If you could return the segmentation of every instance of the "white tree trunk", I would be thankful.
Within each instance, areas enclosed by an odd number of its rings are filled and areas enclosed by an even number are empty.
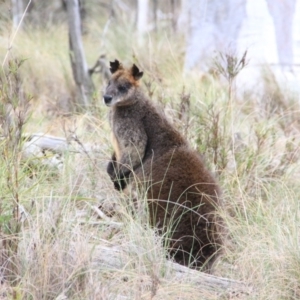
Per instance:
[[[299,65],[300,57],[300,32],[299,28],[300,10],[300,0],[225,0],[221,1],[215,0],[182,0],[182,11],[179,21],[179,28],[187,28],[186,52],[184,70],[188,71],[195,69],[201,73],[207,72],[212,65],[212,58],[219,52],[236,52],[239,56],[247,50],[248,65],[237,78],[239,88],[246,90],[254,88],[260,94],[264,88],[262,69],[267,66],[268,71],[271,71],[278,82],[290,87],[294,90],[299,90],[300,69]]]
[[[277,45],[278,61],[281,67],[287,69],[292,70],[293,66],[293,24],[296,0],[266,0],[269,8],[269,12],[273,20],[275,31],[276,43]]]
[[[89,106],[93,91],[93,86],[91,78],[88,71],[88,67],[85,58],[83,46],[81,36],[81,24],[79,2],[78,0],[67,0],[67,8],[68,20],[69,32],[70,54],[73,73],[74,78],[77,86],[77,103],[81,109],[85,109]]]
[[[138,0],[137,20],[137,28],[139,35],[140,36],[141,36],[147,31],[148,27],[148,16],[149,0]]]
[[[188,29],[187,38],[187,44],[185,62],[185,72],[195,68],[206,73],[211,65],[212,59],[218,51],[235,51],[238,36],[245,14],[246,0],[225,0],[221,1],[215,0],[185,0],[184,3],[185,18],[187,18]]]
[[[19,24],[23,13],[24,11],[23,3],[22,0],[11,0],[12,7],[12,11],[13,25],[15,28],[18,27]]]
[[[207,15],[207,0],[185,0],[184,4],[185,6],[183,9],[184,13],[183,17],[183,21],[186,25],[187,31],[187,44],[185,60],[185,65],[184,67],[185,71],[189,71],[200,66],[198,65],[201,64],[201,71],[206,71],[204,60],[208,53],[212,53],[215,48],[214,42],[213,29],[214,24],[210,24],[206,21]],[[204,47],[206,47],[206,52],[202,52]]]
[[[283,87],[299,92],[300,67],[300,32],[299,28],[300,12],[300,0],[259,0],[253,1],[247,0],[247,16],[244,21],[239,40],[239,50],[248,49],[248,54],[249,64],[237,79],[237,85],[240,90],[250,90],[259,94],[263,93],[265,87],[262,78],[262,71],[267,65],[267,72],[272,72],[273,81],[275,79],[279,85],[283,84]]]

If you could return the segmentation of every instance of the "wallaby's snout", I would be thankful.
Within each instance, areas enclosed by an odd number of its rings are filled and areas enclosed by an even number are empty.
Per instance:
[[[113,97],[110,95],[104,95],[103,98],[106,105],[110,105]]]

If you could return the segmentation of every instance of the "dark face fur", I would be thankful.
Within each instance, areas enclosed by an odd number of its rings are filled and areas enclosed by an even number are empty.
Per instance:
[[[143,76],[143,72],[140,72],[138,68],[133,64],[132,68],[127,70],[123,68],[122,64],[118,63],[120,62],[116,60],[110,63],[110,68],[112,75],[106,88],[104,96],[103,95],[104,103],[108,106],[123,106],[132,105],[136,101],[136,97],[134,97],[135,92],[138,85],[138,80]]]

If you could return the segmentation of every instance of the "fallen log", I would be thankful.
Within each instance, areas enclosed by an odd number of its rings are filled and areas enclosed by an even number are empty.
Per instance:
[[[53,136],[42,133],[35,133],[33,134],[26,134],[23,136],[22,155],[22,160],[29,160],[33,163],[35,159],[40,163],[52,167],[59,167],[63,164],[63,160],[62,156],[64,152],[85,154],[88,156],[93,153],[101,153],[102,149],[98,146],[94,144],[87,143],[83,143],[79,140],[77,136],[73,135],[67,138]],[[49,155],[49,152],[54,155]]]
[[[48,135],[41,133],[36,133],[34,134],[26,134],[25,137],[25,142],[23,148],[24,149],[30,152],[33,147],[37,147],[42,151],[47,151],[45,150],[51,151],[55,153],[62,153],[70,149],[70,144],[67,140],[66,138],[57,137]]]
[[[42,151],[51,151],[55,153],[61,154],[66,151],[69,151],[77,153],[92,152],[101,152],[101,148],[94,144],[86,143],[82,144],[76,135],[72,135],[67,138],[53,136],[42,133],[35,133],[33,134],[24,134],[24,148],[32,146],[38,147]]]
[[[253,295],[253,288],[244,282],[222,277],[212,275],[183,266],[171,261],[167,261],[163,268],[165,274],[164,279],[167,280],[178,281],[178,284],[186,283],[195,287],[201,291],[205,291],[218,296],[229,296],[229,299],[238,298]],[[97,266],[99,268],[103,268],[106,270],[112,269],[113,270],[125,268],[128,261],[126,251],[120,247],[116,246],[111,247],[109,246],[98,245],[93,248],[93,261]]]

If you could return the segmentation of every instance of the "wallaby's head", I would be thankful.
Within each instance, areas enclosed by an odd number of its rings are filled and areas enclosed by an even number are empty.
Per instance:
[[[112,76],[106,88],[104,96],[103,95],[104,103],[108,106],[125,106],[134,104],[135,101],[137,101],[135,94],[137,88],[139,84],[139,79],[143,76],[143,72],[140,72],[138,68],[135,64],[129,69],[125,69],[119,61],[115,60],[114,62],[110,62],[110,69]]]

